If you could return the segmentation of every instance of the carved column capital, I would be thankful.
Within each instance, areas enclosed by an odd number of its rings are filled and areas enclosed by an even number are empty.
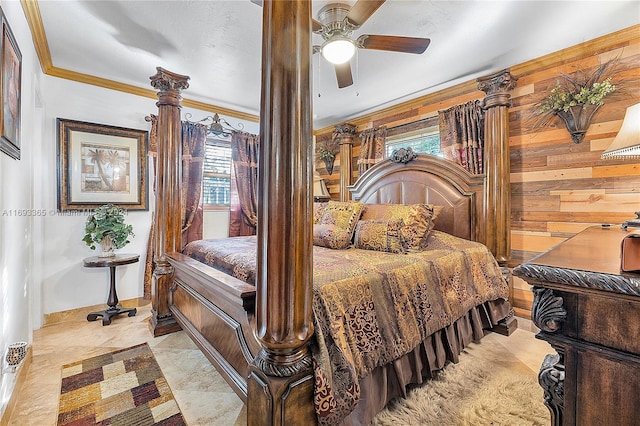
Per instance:
[[[339,137],[341,139],[340,143],[348,143],[352,144],[355,135],[357,131],[357,126],[347,123],[340,124],[336,124],[333,133],[333,137],[335,138]]]
[[[537,327],[546,332],[552,333],[558,331],[563,323],[566,319],[567,313],[563,306],[563,298],[555,295],[552,289],[540,287],[533,287],[534,299],[532,309],[532,320]]]
[[[181,91],[189,87],[188,81],[189,77],[168,71],[160,67],[156,67],[157,73],[150,77],[152,87],[159,91],[158,95],[159,101],[156,105],[167,105],[180,106],[181,95],[180,95]]]
[[[490,97],[493,95],[503,95],[507,94],[515,88],[518,79],[511,74],[509,69],[505,69],[491,75],[483,77],[477,79],[477,88],[487,94],[485,99]]]

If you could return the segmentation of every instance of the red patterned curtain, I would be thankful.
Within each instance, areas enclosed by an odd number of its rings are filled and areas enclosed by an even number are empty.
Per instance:
[[[439,124],[441,147],[445,157],[459,164],[471,173],[480,174],[484,173],[483,164],[484,136],[484,114],[478,99],[439,112]]]
[[[231,145],[232,153],[231,190],[229,232],[230,237],[256,234],[257,216],[257,197],[259,150],[259,136],[244,132],[233,131]]]
[[[385,126],[381,126],[377,128],[365,130],[360,134],[361,142],[359,157],[357,163],[359,176],[378,162],[384,159],[385,155],[385,145],[387,133],[387,130]]]
[[[182,121],[182,174],[181,197],[181,217],[182,221],[181,250],[189,242],[202,239],[203,231],[203,209],[202,194],[203,172],[207,126],[203,124]]]

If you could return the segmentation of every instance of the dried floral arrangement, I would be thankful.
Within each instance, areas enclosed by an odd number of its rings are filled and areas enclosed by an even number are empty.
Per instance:
[[[536,113],[539,119],[535,127],[541,127],[546,125],[556,116],[560,117],[565,123],[575,143],[580,143],[583,139],[594,113],[604,104],[604,99],[619,88],[612,82],[616,71],[618,60],[612,59],[588,71],[580,70],[570,74],[561,74],[559,80],[549,94],[536,105]]]
[[[318,155],[320,159],[324,162],[328,172],[330,176],[333,171],[333,164],[336,156],[340,150],[339,141],[337,138],[331,138],[323,141],[318,144]]]

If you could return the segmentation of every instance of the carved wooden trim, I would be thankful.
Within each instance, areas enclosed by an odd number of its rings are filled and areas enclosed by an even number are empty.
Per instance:
[[[285,360],[286,363],[280,364],[277,359],[263,349],[258,354],[253,361],[253,366],[260,370],[269,376],[280,377],[290,377],[305,371],[311,372],[313,364],[312,357],[308,351],[301,353],[297,359]]]
[[[552,289],[538,287],[533,287],[534,299],[532,309],[532,320],[537,327],[544,331],[552,333],[559,330],[562,322],[566,321],[567,313],[563,306],[563,298],[555,295]]]
[[[614,275],[592,272],[559,268],[549,266],[535,265],[529,263],[525,263],[514,268],[513,274],[527,280],[527,278],[532,278],[536,280],[564,284],[572,286],[602,290],[631,295],[640,296],[640,279],[634,277],[619,275]]]
[[[544,392],[544,403],[550,411],[552,425],[560,426],[563,424],[564,404],[564,393],[565,371],[564,360],[562,355],[554,354],[547,354],[543,362],[538,377],[538,381]]]
[[[391,162],[406,164],[411,161],[418,157],[418,154],[410,147],[406,148],[401,148],[393,151],[390,158],[389,158]]]

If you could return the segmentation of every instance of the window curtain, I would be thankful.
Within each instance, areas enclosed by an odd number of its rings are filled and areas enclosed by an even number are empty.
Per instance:
[[[181,244],[183,248],[188,242],[202,238],[203,211],[202,206],[202,188],[206,133],[206,126],[184,121],[182,125],[182,166],[181,201],[181,215],[182,225]],[[154,267],[154,241],[157,230],[153,216],[147,246],[147,251],[143,284],[144,299],[151,299],[151,286]],[[150,185],[154,194],[156,185],[157,133],[157,115],[150,115],[147,120],[151,122],[148,153],[151,158],[150,165],[153,171],[153,180]]]
[[[445,158],[456,162],[473,174],[484,174],[483,163],[484,137],[484,116],[480,100],[475,100],[439,112],[439,124],[441,148]]]
[[[207,126],[203,124],[182,121],[182,173],[181,196],[181,221],[182,225],[181,242],[181,250],[190,242],[202,239],[203,231],[203,206],[202,195],[203,171]]]
[[[147,300],[151,300],[151,292],[152,276],[155,265],[154,262],[154,246],[156,227],[154,214],[152,215],[151,226],[147,243],[145,266],[143,281],[143,297]],[[157,149],[157,115],[151,114],[144,119],[151,122],[151,128],[149,134],[148,150],[149,160],[148,164],[153,174],[150,184],[150,191],[154,197],[154,207],[155,205],[156,175]]]
[[[385,143],[387,134],[387,130],[385,126],[380,126],[380,127],[363,131],[360,135],[361,140],[361,144],[359,156],[357,163],[359,176],[378,162],[384,159],[385,155]]]
[[[257,223],[257,196],[259,152],[259,136],[244,132],[234,131],[232,135],[231,146],[232,154],[231,187],[229,233],[229,237],[238,236],[255,235]]]

